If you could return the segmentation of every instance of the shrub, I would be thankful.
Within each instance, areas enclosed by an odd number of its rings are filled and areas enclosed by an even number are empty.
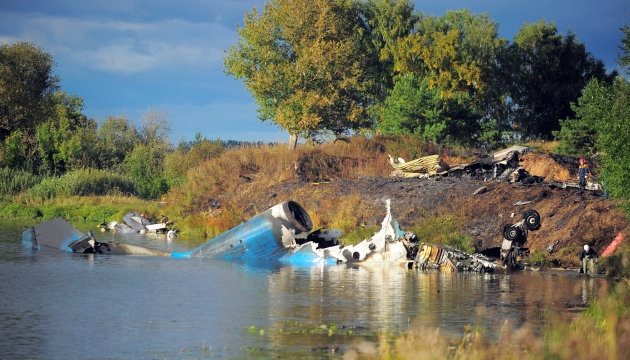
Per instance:
[[[43,200],[59,197],[105,195],[111,195],[123,193],[134,193],[134,186],[129,178],[118,174],[102,170],[96,170],[88,169],[86,170],[76,170],[59,177],[48,177],[42,180],[40,183],[28,190],[28,194],[32,199]]]

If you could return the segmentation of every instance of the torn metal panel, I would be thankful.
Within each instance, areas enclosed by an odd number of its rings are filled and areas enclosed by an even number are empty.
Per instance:
[[[400,177],[418,177],[423,174],[434,174],[446,171],[449,169],[449,165],[438,157],[440,155],[432,155],[423,157],[407,162],[401,158],[395,160],[388,154],[390,163]]]
[[[415,259],[417,267],[421,269],[436,269],[442,272],[450,273],[466,271],[485,272],[490,272],[499,266],[483,255],[479,254],[475,254],[471,255],[464,252],[445,245],[439,245],[423,243],[419,245],[417,255]]]
[[[72,246],[81,242],[89,240],[89,236],[79,231],[62,218],[56,218],[33,227],[24,229],[23,233],[22,242],[23,246],[35,249],[55,249],[70,252],[74,252]]]
[[[584,187],[586,190],[597,191],[603,191],[601,184],[591,181],[587,181],[586,186]],[[564,188],[571,187],[580,188],[580,187],[579,183],[575,182],[565,181],[562,185],[563,190]]]

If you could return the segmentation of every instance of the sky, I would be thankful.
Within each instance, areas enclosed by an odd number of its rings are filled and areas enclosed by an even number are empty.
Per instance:
[[[152,110],[169,113],[172,130],[170,138],[173,143],[193,140],[198,132],[209,139],[271,142],[288,140],[288,134],[277,127],[258,120],[254,100],[241,81],[223,73],[224,51],[237,41],[236,25],[243,22],[244,14],[254,8],[263,9],[264,0],[21,0],[0,0],[0,44],[10,44],[20,41],[28,41],[50,53],[57,64],[54,71],[60,78],[63,91],[84,98],[84,115],[101,121],[107,116],[124,115],[139,122],[143,113]],[[523,24],[537,22],[542,19],[555,22],[559,32],[572,31],[595,57],[604,61],[608,70],[614,69],[622,34],[619,28],[630,23],[630,1],[626,0],[432,0],[417,0],[414,7],[425,14],[442,15],[447,11],[466,8],[475,13],[486,13],[499,24],[499,35],[511,41]]]

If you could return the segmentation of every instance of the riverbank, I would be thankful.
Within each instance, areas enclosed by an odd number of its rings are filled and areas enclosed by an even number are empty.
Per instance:
[[[422,242],[447,244],[468,251],[490,251],[501,244],[503,224],[518,222],[523,211],[534,208],[541,214],[541,229],[530,234],[526,246],[530,250],[525,260],[540,266],[574,267],[578,265],[577,253],[586,242],[601,253],[618,233],[627,231],[629,223],[617,200],[604,200],[600,193],[561,186],[563,181],[574,178],[577,170],[577,159],[538,152],[527,153],[519,158],[520,162],[530,174],[544,177],[546,182],[531,184],[484,181],[469,177],[395,178],[388,175],[393,170],[388,161],[388,154],[409,159],[436,153],[450,165],[472,161],[475,157],[471,154],[435,148],[400,138],[352,138],[351,143],[340,142],[314,146],[304,146],[292,151],[280,146],[249,147],[225,151],[221,156],[209,159],[190,171],[182,185],[171,188],[163,203],[119,195],[58,198],[35,202],[29,197],[18,195],[0,200],[0,216],[10,218],[34,218],[45,220],[55,217],[65,217],[72,220],[118,221],[130,210],[144,212],[154,219],[166,215],[181,233],[205,242],[282,201],[293,200],[301,204],[311,216],[315,229],[340,228],[343,232],[342,244],[354,244],[370,236],[377,230],[385,211],[385,199],[391,199],[393,211],[404,230],[414,230]],[[479,187],[485,187],[485,193],[472,195]]]

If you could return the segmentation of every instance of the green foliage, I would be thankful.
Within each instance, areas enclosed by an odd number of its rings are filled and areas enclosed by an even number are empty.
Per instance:
[[[3,143],[0,144],[0,166],[15,169],[26,169],[30,170],[32,162],[29,153],[29,149],[25,140],[26,134],[21,130],[15,130],[6,137]]]
[[[34,175],[28,171],[8,168],[9,167],[0,168],[0,195],[14,195],[26,190],[38,184],[42,180],[42,176]]]
[[[607,111],[606,107],[610,105],[607,98],[608,88],[606,84],[595,79],[588,83],[579,99],[577,104],[572,104],[572,108],[576,115],[575,119],[560,120],[561,130],[553,132],[554,137],[561,143],[556,150],[560,153],[580,157],[588,157],[597,151],[596,141],[597,133],[597,123],[604,116]]]
[[[225,60],[225,73],[243,81],[255,99],[261,121],[272,121],[293,135],[312,137],[327,131],[337,135],[372,125],[367,112],[369,79],[366,70],[368,58],[361,45],[360,28],[361,24],[357,6],[353,2],[342,0],[319,0],[309,1],[271,0],[266,2],[261,14],[254,8],[251,13],[247,13],[242,27],[237,30],[239,37],[237,44],[228,51]]]
[[[612,197],[630,199],[630,184],[628,180],[630,176],[630,120],[630,84],[626,79],[619,77],[610,88],[600,83],[593,83],[594,90],[592,91],[593,97],[584,105],[580,104],[581,109],[584,113],[597,118],[596,126],[597,134],[597,148],[603,155],[601,159],[602,169],[608,189]]]
[[[536,250],[530,255],[529,260],[529,261],[532,265],[536,265],[539,266],[544,265],[547,261],[549,254],[543,251]]]
[[[466,93],[453,94],[447,99],[441,99],[441,91],[437,88],[430,88],[428,77],[421,80],[413,75],[407,75],[401,77],[397,82],[391,94],[386,101],[387,106],[383,113],[383,119],[378,125],[378,129],[385,134],[415,134],[424,140],[434,144],[453,143],[469,145],[472,140],[470,135],[478,132],[478,122],[480,115],[475,113],[472,106],[470,96]]]
[[[164,162],[165,152],[162,146],[156,143],[148,145],[138,145],[133,150],[124,160],[123,167],[125,171],[133,180],[135,192],[139,197],[147,199],[156,199],[168,191],[168,184],[164,176]]]
[[[626,74],[630,75],[630,28],[627,24],[620,29],[624,35],[621,41],[623,43],[618,48],[622,51],[618,55],[617,62],[619,66],[626,68]]]
[[[50,109],[49,97],[58,87],[59,78],[51,73],[55,64],[51,55],[36,47],[32,43],[24,42],[0,45],[0,141],[4,141],[7,136],[17,130],[22,130],[27,135],[32,135],[36,126],[44,120]]]
[[[6,218],[23,219],[33,219],[41,217],[41,212],[37,208],[30,206],[22,204],[12,203],[8,203],[5,207],[0,207],[0,217]]]
[[[63,92],[58,92],[52,95],[55,103],[53,112],[47,121],[37,127],[36,132],[37,146],[41,161],[40,172],[45,173],[57,174],[74,169],[92,167],[96,165],[97,155],[97,142],[96,131],[97,125],[95,121],[87,119],[81,112],[83,108],[83,99],[73,95],[69,95]]]
[[[439,216],[429,215],[423,218],[421,225],[412,228],[421,243],[440,244],[447,245],[468,253],[472,253],[475,251],[474,240],[472,237],[460,233],[462,219],[454,215],[445,215]]]
[[[551,137],[553,131],[560,131],[560,119],[573,118],[574,114],[570,104],[580,98],[582,90],[592,78],[609,81],[616,76],[616,72],[607,75],[602,61],[594,58],[586,49],[583,43],[579,43],[575,34],[570,31],[566,36],[558,32],[554,23],[547,23],[543,19],[537,23],[525,24],[514,37],[514,42],[509,47],[502,65],[509,69],[509,97],[511,101],[514,128],[521,136],[547,139]]]
[[[99,150],[98,159],[99,167],[103,169],[117,169],[124,160],[127,154],[131,152],[141,137],[130,119],[124,116],[107,116],[97,130],[97,142]]]
[[[27,191],[28,196],[33,199],[44,200],[59,197],[81,196],[104,195],[130,194],[134,193],[134,185],[130,178],[118,174],[102,170],[77,170],[70,172],[58,177],[54,176],[48,177]]]
[[[165,175],[169,186],[173,186],[180,185],[187,180],[186,172],[209,159],[219,157],[224,151],[223,143],[219,138],[215,141],[211,141],[204,137],[201,133],[197,133],[195,141],[187,143],[181,142],[176,150],[167,154],[164,161]]]

